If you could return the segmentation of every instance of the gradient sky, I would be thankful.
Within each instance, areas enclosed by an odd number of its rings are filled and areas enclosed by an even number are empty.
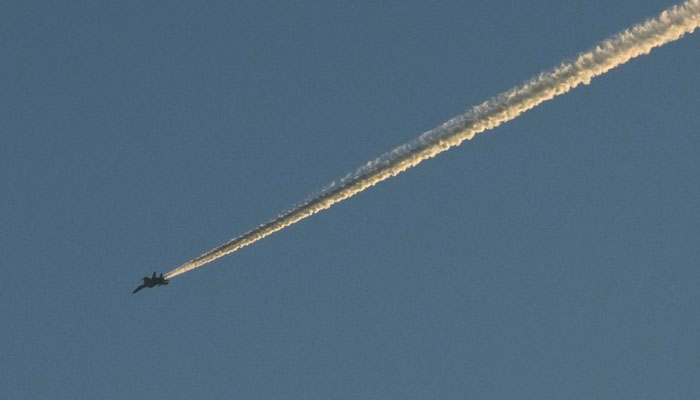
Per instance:
[[[500,127],[334,207],[210,265],[173,279],[170,286],[131,294],[142,275],[166,271],[270,219],[354,168],[474,105],[570,58],[610,35],[659,12],[675,2],[648,0],[567,2],[470,0],[441,2],[211,1],[202,6],[189,1],[107,3],[10,1],[0,4],[0,260],[0,397],[10,399],[183,399],[202,398],[317,399],[690,398],[700,392],[700,245],[699,178],[700,34],[692,35],[623,66]]]

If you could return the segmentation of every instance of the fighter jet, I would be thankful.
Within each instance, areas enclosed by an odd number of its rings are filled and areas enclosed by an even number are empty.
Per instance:
[[[135,293],[144,288],[152,288],[156,286],[164,285],[168,285],[169,281],[163,277],[163,275],[161,272],[160,276],[156,276],[156,272],[153,272],[152,278],[147,276],[143,278],[143,284],[137,287],[131,294]]]

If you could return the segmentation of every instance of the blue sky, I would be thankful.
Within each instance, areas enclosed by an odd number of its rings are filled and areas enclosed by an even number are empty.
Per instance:
[[[400,399],[447,398],[688,398],[699,392],[700,274],[698,267],[700,224],[697,150],[700,146],[699,38],[697,34],[663,47],[387,182],[219,261],[176,278],[166,287],[130,294],[142,275],[168,270],[260,224],[367,161],[476,104],[570,58],[608,36],[674,4],[657,0],[566,2],[460,1],[456,2],[214,2],[49,3],[13,0],[0,5],[0,172],[0,236],[3,277],[0,281],[0,396],[15,399],[131,398]]]

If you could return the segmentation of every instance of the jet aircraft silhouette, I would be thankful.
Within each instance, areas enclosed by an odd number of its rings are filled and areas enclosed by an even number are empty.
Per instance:
[[[169,281],[163,277],[163,275],[161,272],[160,276],[156,276],[156,272],[153,272],[153,274],[150,278],[147,276],[142,279],[143,283],[135,289],[131,294],[135,293],[144,288],[152,288],[156,286],[164,285],[168,285]]]

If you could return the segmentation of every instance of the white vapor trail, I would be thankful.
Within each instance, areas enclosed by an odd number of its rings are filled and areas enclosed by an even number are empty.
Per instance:
[[[264,238],[269,235],[327,208],[428,159],[465,141],[486,130],[495,128],[544,102],[567,92],[581,84],[589,84],[591,79],[638,56],[649,53],[652,49],[678,39],[684,35],[693,32],[700,24],[700,0],[689,0],[664,11],[657,17],[627,29],[607,39],[589,51],[581,54],[573,62],[561,64],[552,71],[544,73],[481,104],[429,131],[370,162],[325,189],[321,193],[272,220],[168,272],[164,277],[172,278],[208,263]]]

